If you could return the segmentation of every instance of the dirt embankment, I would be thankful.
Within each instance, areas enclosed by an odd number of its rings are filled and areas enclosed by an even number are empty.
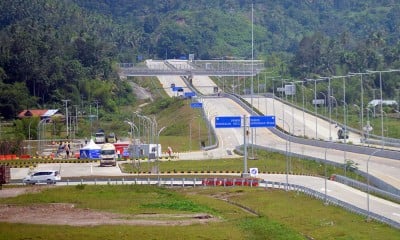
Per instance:
[[[104,225],[144,225],[175,226],[180,225],[182,226],[194,224],[201,224],[221,220],[208,214],[197,213],[195,214],[119,214],[101,211],[97,211],[89,209],[76,208],[74,204],[64,203],[54,203],[52,204],[35,204],[24,206],[9,204],[0,205],[0,222],[36,224],[57,225],[85,226]],[[46,188],[56,186],[33,186],[35,187],[17,188],[8,188],[0,191],[0,198],[14,197],[21,194],[38,192]]]

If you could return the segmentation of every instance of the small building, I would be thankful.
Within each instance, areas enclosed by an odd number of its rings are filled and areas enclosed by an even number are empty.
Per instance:
[[[396,105],[397,107],[397,101],[393,100],[382,100],[382,105],[389,106]],[[373,100],[368,103],[368,106],[375,107],[381,104],[381,100],[379,99],[375,99]]]
[[[17,117],[20,119],[32,117],[39,117],[40,119],[41,120],[46,119],[50,119],[55,116],[57,115],[64,116],[60,114],[58,109],[29,109],[27,110],[23,110],[23,111],[19,113]]]
[[[134,145],[130,144],[127,150],[130,157],[146,157],[150,159],[156,159],[157,155],[160,157],[162,155],[161,144],[146,144]]]

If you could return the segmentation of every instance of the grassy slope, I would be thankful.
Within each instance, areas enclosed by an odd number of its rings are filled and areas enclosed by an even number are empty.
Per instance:
[[[187,226],[104,226],[86,227],[52,226],[21,224],[0,223],[0,239],[89,239],[219,239],[355,239],[398,239],[399,231],[375,222],[366,222],[363,217],[355,215],[333,206],[326,206],[321,202],[298,193],[256,188],[203,188],[167,189],[148,186],[123,185],[118,186],[92,186],[62,187],[46,190],[42,193],[25,195],[13,198],[1,199],[0,203],[14,203],[21,204],[66,202],[75,203],[77,207],[98,209],[106,211],[134,214],[147,212],[158,213],[206,212],[223,219],[220,222]],[[245,211],[237,206],[229,203],[222,198],[234,203],[239,204],[255,211],[257,215]]]

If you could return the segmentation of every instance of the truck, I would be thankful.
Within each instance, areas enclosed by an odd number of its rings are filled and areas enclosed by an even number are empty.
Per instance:
[[[106,139],[105,138],[105,134],[103,130],[101,129],[99,129],[95,134],[95,143],[98,144],[104,144]]]
[[[100,166],[108,166],[106,165],[116,166],[117,155],[115,146],[113,144],[109,143],[105,143],[101,148],[100,155]]]
[[[117,139],[115,133],[112,132],[108,134],[107,137],[106,142],[109,143],[116,143],[117,141]]]
[[[2,184],[5,184],[10,182],[11,175],[10,172],[10,167],[5,165],[0,165],[0,189],[2,189]]]

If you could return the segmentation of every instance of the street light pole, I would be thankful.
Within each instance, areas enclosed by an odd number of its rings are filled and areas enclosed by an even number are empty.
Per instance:
[[[385,115],[386,121],[385,120],[386,124],[386,128],[387,128],[388,125],[387,123],[388,117],[387,118],[387,113],[381,109],[381,114],[382,116]],[[388,133],[387,129],[386,130],[386,137],[388,137]],[[384,141],[382,142],[383,144],[384,146]],[[384,135],[383,136],[384,138]]]
[[[289,170],[289,150],[291,153],[291,145],[290,136],[291,138],[290,128],[288,123],[282,119],[280,120],[282,120],[284,124],[286,124],[289,130],[289,133],[287,134],[286,145],[285,143],[286,159],[286,189],[284,190],[288,191],[289,190],[288,187],[289,182],[288,178]]]
[[[331,78],[328,78],[328,96],[329,112],[329,140],[332,141],[332,132],[331,128],[332,122],[332,106],[330,98],[331,96]]]
[[[317,124],[318,126],[317,122],[318,120],[317,113],[317,103],[316,99],[317,101],[316,94],[316,79],[314,79],[314,98],[315,114],[315,133],[316,131],[315,139],[318,140],[318,131]]]
[[[243,159],[244,167],[242,176],[245,177],[247,177],[248,173],[247,168],[247,141],[246,141],[248,130],[246,124],[247,126],[246,120],[247,116],[245,115],[243,115],[243,138],[244,154]]]
[[[306,136],[305,131],[305,103],[304,90],[305,92],[304,82],[302,82],[302,98],[303,110],[302,108],[303,112],[302,110],[303,124],[303,137],[305,137]]]
[[[31,155],[31,144],[30,146],[31,142],[31,125],[33,121],[33,120],[31,117],[28,127],[28,154]]]
[[[157,167],[158,180],[159,178],[159,173],[160,175],[159,166],[159,139],[160,133],[166,128],[165,126],[163,127],[158,131],[157,136],[157,143],[156,147],[157,145],[156,149],[157,157],[156,155]]]
[[[65,108],[66,114],[65,112],[66,116],[66,125],[67,139],[69,136],[69,127],[68,112],[68,102],[71,100],[65,99],[67,100],[62,100],[63,103],[65,103]]]
[[[320,92],[324,97],[325,113],[325,116],[327,111],[326,109],[326,106],[327,98],[325,94],[326,93]]]
[[[369,139],[369,133],[371,130],[370,121],[369,114],[370,111],[372,116],[373,114],[372,110],[368,109],[370,108],[365,108],[367,111],[367,125],[365,126],[367,133],[367,139]]]
[[[363,113],[362,108],[360,108],[357,104],[353,104],[354,108],[355,106],[359,112],[359,117],[361,118],[360,121],[360,127],[361,137],[363,138],[364,137],[364,133],[363,126],[362,117]],[[361,138],[361,140],[362,143],[362,139]]]
[[[324,181],[324,196],[325,194],[324,199],[325,197],[324,201],[326,206],[327,202],[327,152],[328,148],[326,146],[325,150],[324,161],[324,176],[325,174]]]
[[[400,89],[395,89],[395,90],[397,94],[397,109],[398,117],[400,117],[400,111],[399,107],[400,103],[399,93]]]
[[[192,117],[194,118],[191,118],[189,126],[190,129],[189,134],[190,132],[189,136],[190,134],[189,141],[189,149],[191,152],[192,148],[192,121],[195,119],[197,119],[197,117]]]
[[[388,73],[391,72],[399,72],[400,70],[396,69],[395,70],[379,71],[371,71],[367,70],[368,73],[379,73],[379,77],[380,93],[380,108],[382,112],[383,110],[383,97],[382,80],[382,72]],[[383,114],[381,114],[381,126],[382,144],[382,149],[384,146],[384,137],[383,120]],[[375,112],[375,106],[374,108],[374,114]]]
[[[343,115],[344,121],[344,131],[343,136],[344,144],[347,144],[348,131],[347,130],[347,121],[346,106],[348,110],[347,103],[343,100],[342,99],[343,104],[343,108],[344,116]],[[345,176],[347,176],[346,171],[347,173],[347,153],[345,149],[344,154],[344,168]]]
[[[100,101],[96,100],[94,102],[96,105],[96,121],[98,121],[98,106],[99,102]]]
[[[383,150],[384,149],[378,149],[374,151],[368,158],[367,163],[367,168],[366,166],[367,170],[367,217],[369,220],[370,210],[370,189],[369,166],[369,162],[372,156],[373,156],[377,153]]]

